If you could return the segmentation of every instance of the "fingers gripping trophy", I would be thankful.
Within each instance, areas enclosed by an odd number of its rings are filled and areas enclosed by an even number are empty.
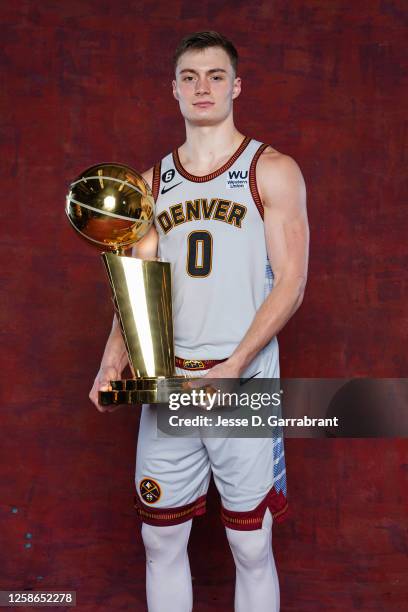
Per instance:
[[[89,167],[71,183],[66,200],[66,214],[75,231],[89,243],[103,250],[101,254],[110,284],[114,306],[121,330],[133,379],[110,381],[111,391],[99,391],[99,401],[100,405],[123,404],[158,403],[168,401],[169,393],[182,388],[184,378],[175,375],[170,263],[156,260],[148,261],[126,256],[124,251],[142,239],[153,223],[155,204],[151,189],[142,176],[126,165],[111,163],[106,163]]]

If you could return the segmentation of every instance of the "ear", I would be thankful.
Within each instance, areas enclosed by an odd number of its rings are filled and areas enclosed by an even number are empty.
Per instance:
[[[232,99],[235,99],[240,95],[241,91],[241,79],[240,77],[236,77],[234,80],[232,92]]]
[[[173,97],[177,100],[178,100],[177,87],[177,85],[176,80],[173,80],[172,83],[172,89]]]

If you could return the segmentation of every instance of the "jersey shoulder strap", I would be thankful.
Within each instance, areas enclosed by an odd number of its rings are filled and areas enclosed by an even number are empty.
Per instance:
[[[264,209],[262,201],[259,192],[257,184],[256,173],[256,169],[258,161],[261,155],[270,145],[267,143],[263,143],[256,141],[257,146],[252,158],[250,165],[249,172],[249,185],[252,197],[255,205],[262,219],[264,219]]]

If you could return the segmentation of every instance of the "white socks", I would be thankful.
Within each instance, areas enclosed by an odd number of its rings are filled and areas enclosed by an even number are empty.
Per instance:
[[[192,588],[191,575],[187,551],[187,546],[193,520],[178,525],[161,527],[142,524],[142,536],[146,551],[146,584],[148,612],[192,612]],[[225,528],[236,566],[235,612],[279,612],[280,604],[279,582],[272,550],[272,516],[267,508],[261,529],[252,531],[241,531]]]
[[[187,551],[187,546],[192,524],[192,519],[184,523],[172,526],[152,526],[144,523],[142,527],[142,535],[146,552],[146,587],[148,608],[148,612],[192,612],[192,586],[191,575]]]
[[[235,607],[235,612],[279,612],[280,604],[279,582],[272,550],[272,516],[267,508],[263,522],[262,529],[251,531],[240,531],[226,528],[227,537],[232,551],[236,566]]]

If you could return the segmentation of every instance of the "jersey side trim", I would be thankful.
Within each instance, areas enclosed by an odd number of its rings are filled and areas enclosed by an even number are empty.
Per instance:
[[[201,176],[193,175],[186,171],[182,165],[179,158],[178,149],[173,150],[173,160],[176,168],[180,175],[192,182],[196,182],[201,183],[210,181],[224,173],[227,170],[233,165],[246,148],[252,139],[245,136],[238,148],[228,161],[221,167],[217,170],[207,175]]]
[[[258,190],[256,178],[256,168],[258,160],[261,155],[266,148],[271,145],[266,144],[262,144],[258,149],[255,154],[252,160],[250,167],[249,176],[249,180],[250,190],[255,204],[257,208],[262,219],[264,219],[264,209],[260,195]]]
[[[153,170],[152,189],[153,197],[156,203],[159,194],[160,182],[161,165],[161,161],[160,161],[155,164]]]

